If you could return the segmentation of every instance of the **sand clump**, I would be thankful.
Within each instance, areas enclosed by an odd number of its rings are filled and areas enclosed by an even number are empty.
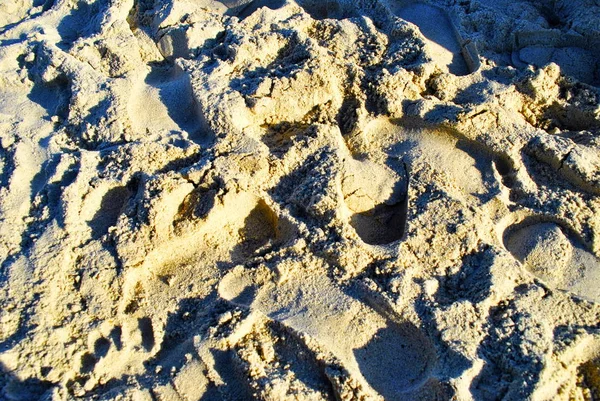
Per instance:
[[[598,138],[600,131],[600,3],[589,0],[554,1],[232,0],[19,0],[0,4],[0,399],[12,400],[403,400],[594,400],[600,395],[600,158]]]

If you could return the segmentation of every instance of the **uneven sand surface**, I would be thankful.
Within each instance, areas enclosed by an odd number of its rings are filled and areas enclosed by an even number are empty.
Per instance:
[[[599,400],[600,388],[600,2],[593,0],[422,0],[10,0],[0,4],[0,400],[114,400],[153,401],[270,400]]]

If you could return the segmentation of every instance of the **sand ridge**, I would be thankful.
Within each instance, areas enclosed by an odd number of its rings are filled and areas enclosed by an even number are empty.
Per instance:
[[[18,0],[0,4],[0,398],[10,400],[432,400],[593,400],[600,397],[600,222],[600,156],[597,136],[600,132],[600,3],[590,0],[551,1],[249,0]]]

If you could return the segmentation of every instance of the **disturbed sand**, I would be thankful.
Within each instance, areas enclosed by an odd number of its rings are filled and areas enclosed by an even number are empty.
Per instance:
[[[130,400],[135,401],[292,400],[599,400],[600,388],[600,2],[592,0],[355,0],[14,0],[0,2],[0,400]]]

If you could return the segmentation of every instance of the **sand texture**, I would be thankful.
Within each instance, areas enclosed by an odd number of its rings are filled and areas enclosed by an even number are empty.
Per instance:
[[[0,401],[104,400],[145,401],[279,400],[466,400],[600,400],[600,2],[596,0],[0,0]]]

